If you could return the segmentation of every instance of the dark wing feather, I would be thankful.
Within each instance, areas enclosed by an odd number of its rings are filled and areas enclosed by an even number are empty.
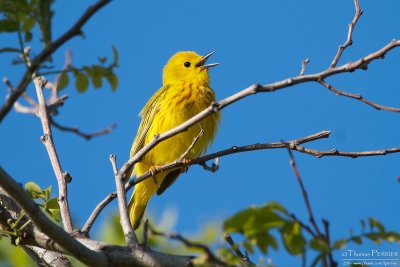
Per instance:
[[[175,182],[179,175],[180,175],[181,171],[179,168],[178,170],[174,170],[168,173],[160,185],[156,193],[158,194],[156,195],[161,195],[165,190]]]

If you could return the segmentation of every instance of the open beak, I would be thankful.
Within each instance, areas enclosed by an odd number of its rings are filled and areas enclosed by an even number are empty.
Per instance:
[[[202,67],[204,69],[208,69],[215,66],[219,65],[219,63],[214,63],[205,65],[205,64],[207,60],[211,55],[215,53],[215,51],[213,51],[209,53],[202,57],[200,61],[195,64],[195,67]]]

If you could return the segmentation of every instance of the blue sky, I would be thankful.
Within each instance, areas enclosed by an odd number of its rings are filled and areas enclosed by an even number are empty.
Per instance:
[[[62,67],[64,51],[69,47],[73,53],[73,64],[77,66],[96,62],[99,56],[112,56],[111,46],[115,46],[120,53],[119,82],[118,90],[113,93],[107,85],[98,91],[91,87],[86,94],[78,94],[72,86],[64,90],[70,97],[56,120],[64,125],[79,126],[82,131],[95,131],[115,122],[119,126],[110,134],[88,142],[74,135],[54,130],[54,137],[63,168],[73,176],[73,182],[69,185],[70,204],[77,225],[81,226],[97,203],[115,187],[108,155],[115,152],[120,167],[128,158],[129,151],[140,120],[137,115],[147,100],[161,85],[162,68],[170,56],[180,50],[192,50],[202,54],[216,50],[210,61],[222,63],[210,71],[211,84],[220,100],[254,83],[270,83],[299,74],[302,59],[311,58],[306,73],[318,72],[327,68],[335,55],[338,45],[344,42],[347,34],[347,25],[354,16],[353,1],[209,1],[196,1],[115,1],[99,12],[84,28],[86,38],[76,38],[60,48],[54,58],[57,65]],[[273,93],[252,96],[223,110],[219,133],[210,151],[216,151],[235,145],[294,139],[323,130],[332,130],[331,138],[307,145],[320,150],[335,148],[346,151],[373,150],[399,146],[400,119],[398,114],[377,110],[356,101],[337,96],[316,84],[308,83]],[[287,151],[276,150],[252,152],[220,158],[220,171],[212,175],[196,165],[162,196],[153,198],[148,209],[158,216],[168,207],[174,207],[180,215],[175,230],[185,233],[196,232],[206,221],[219,221],[250,205],[260,205],[273,200],[282,203],[301,218],[307,221],[307,214],[300,190],[290,167]],[[398,204],[400,199],[400,184],[395,180],[400,174],[399,154],[367,158],[316,158],[294,152],[318,222],[322,217],[331,221],[332,238],[347,237],[350,229],[359,230],[359,220],[370,216],[379,218],[389,229],[399,230]],[[41,127],[38,119],[12,111],[0,126],[1,165],[20,182],[34,180],[44,187],[55,182],[47,154],[40,141]],[[399,1],[360,1],[364,12],[353,34],[354,44],[345,51],[339,64],[354,60],[382,47],[394,38],[400,38]],[[341,90],[361,94],[368,99],[384,105],[400,107],[400,95],[398,91],[400,50],[393,50],[384,59],[372,63],[367,71],[338,75],[327,80]],[[93,1],[56,1],[53,36],[57,37],[67,29]],[[21,67],[9,67],[10,56],[0,55],[0,77],[8,76],[15,85],[21,74]],[[299,263],[301,259],[290,259],[278,252],[270,256],[279,267]],[[15,35],[1,35],[1,46],[14,45],[17,40]],[[40,43],[35,38],[30,44],[34,53],[39,51]],[[117,206],[115,201],[101,216],[100,222]],[[34,87],[30,86],[27,92],[34,97]],[[367,243],[365,249],[378,248],[373,244]],[[4,85],[0,97],[4,100],[6,89]],[[97,222],[95,230],[102,224]]]

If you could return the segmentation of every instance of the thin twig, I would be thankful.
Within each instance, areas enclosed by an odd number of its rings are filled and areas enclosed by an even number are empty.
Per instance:
[[[315,238],[317,238],[317,235],[312,228],[303,222],[299,219],[297,218],[295,214],[290,214],[290,217],[295,221],[299,223],[302,228],[306,231],[312,236]]]
[[[358,94],[354,94],[346,92],[339,90],[326,82],[324,80],[320,80],[319,83],[329,90],[333,92],[337,95],[343,96],[357,100],[362,102],[368,105],[373,107],[378,110],[384,110],[392,112],[400,113],[400,108],[389,107],[378,104],[365,99],[362,95]]]
[[[65,131],[74,133],[88,140],[92,139],[92,138],[107,134],[111,132],[112,132],[112,130],[116,128],[116,124],[113,124],[106,128],[96,132],[92,133],[85,133],[79,130],[78,128],[74,127],[70,127],[64,126],[58,123],[51,117],[50,120],[52,125],[56,128],[62,131]]]
[[[203,169],[211,172],[214,173],[219,170],[219,157],[216,157],[214,161],[211,166],[208,166],[206,162],[200,162],[199,165],[200,165],[204,168]]]
[[[147,245],[148,240],[149,226],[149,222],[147,218],[146,218],[144,222],[143,231],[143,240],[141,244],[142,246],[146,247]]]
[[[363,12],[359,5],[358,0],[354,0],[355,9],[355,13],[354,17],[352,21],[348,26],[348,30],[347,39],[345,43],[339,46],[338,51],[333,60],[330,66],[330,68],[335,68],[343,52],[348,46],[352,45],[352,36],[354,28],[358,20],[362,14]]]
[[[299,76],[303,76],[305,73],[306,67],[307,65],[310,61],[311,60],[307,58],[302,61],[302,65],[301,70]]]
[[[225,241],[228,243],[235,253],[242,261],[242,262],[248,266],[253,265],[255,264],[253,263],[252,263],[246,251],[245,254],[242,253],[238,246],[238,244],[237,246],[229,233],[225,233],[224,236]]]
[[[187,247],[191,248],[195,248],[203,251],[207,257],[207,261],[211,263],[214,263],[220,265],[227,266],[228,264],[219,259],[210,249],[207,245],[200,243],[191,241],[181,235],[177,233],[169,232],[161,232],[156,230],[149,225],[149,230],[152,235],[159,236],[170,239],[176,240],[182,243]]]
[[[329,225],[329,221],[322,219],[322,220],[324,227],[325,237],[325,241],[329,247],[330,245],[330,240]],[[331,251],[328,255],[329,265],[331,267],[335,267],[337,266],[337,262],[335,261],[333,257],[332,253]]]
[[[289,147],[287,148],[290,158],[290,164],[296,177],[302,192],[303,198],[305,202],[307,210],[309,215],[309,219],[314,229],[320,238],[323,239],[323,236],[317,224],[316,223],[308,196],[307,192],[305,188],[299,171],[295,162],[293,154],[291,149]]]
[[[199,133],[194,139],[191,144],[188,148],[178,159],[178,161],[182,161],[192,149],[199,139],[204,133],[204,131],[202,127],[201,128],[201,129]]]
[[[122,181],[118,175],[118,170],[116,164],[116,156],[114,155],[110,155],[110,161],[112,165],[113,171],[115,178],[116,187],[117,191],[118,202],[120,217],[120,223],[122,227],[126,243],[129,245],[134,245],[138,244],[138,243],[137,239],[130,222],[127,207],[125,189]]]

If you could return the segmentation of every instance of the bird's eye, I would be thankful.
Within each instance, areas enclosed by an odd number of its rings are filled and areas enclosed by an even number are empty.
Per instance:
[[[191,63],[189,62],[185,62],[184,65],[187,69],[188,68],[191,66]]]

